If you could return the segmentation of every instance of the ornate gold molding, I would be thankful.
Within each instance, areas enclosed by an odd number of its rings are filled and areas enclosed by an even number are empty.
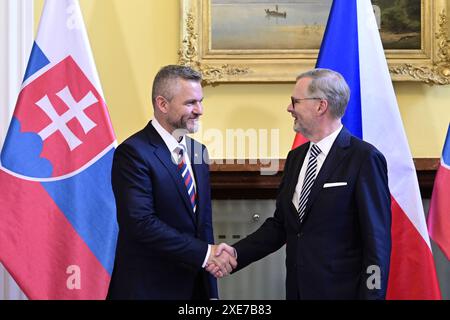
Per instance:
[[[219,66],[211,66],[200,62],[197,45],[198,35],[195,31],[196,22],[193,12],[187,14],[185,25],[186,25],[186,37],[183,38],[181,48],[178,53],[179,55],[179,64],[182,65],[188,66],[202,73],[204,83],[209,84],[213,84],[228,76],[237,76],[250,73],[249,68],[241,68],[227,64],[223,64]]]
[[[211,0],[181,0],[181,31],[179,57],[179,63],[190,66],[203,73],[205,84],[214,84],[230,82],[239,83],[253,83],[257,82],[274,83],[292,83],[299,73],[313,68],[316,62],[318,50],[314,49],[242,49],[238,48],[228,49],[213,48],[212,15],[213,6]],[[385,50],[386,57],[391,75],[392,81],[419,81],[431,84],[450,85],[450,44],[448,37],[448,23],[446,13],[449,0],[420,0],[421,12],[421,46],[417,48],[398,48]]]
[[[448,19],[444,10],[439,15],[439,30],[435,35],[438,46],[436,56],[436,61],[430,66],[414,66],[411,64],[405,64],[398,66],[388,68],[392,74],[407,75],[417,80],[433,85],[433,84],[444,85],[450,84],[450,63],[448,35],[447,33],[448,27]]]

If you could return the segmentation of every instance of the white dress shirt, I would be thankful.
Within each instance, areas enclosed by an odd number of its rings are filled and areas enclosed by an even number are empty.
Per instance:
[[[179,142],[168,132],[162,127],[156,119],[154,119],[150,122],[161,137],[165,143],[170,152],[171,152],[172,160],[174,164],[178,164],[179,153],[179,149],[181,146],[184,150],[184,155],[185,162],[187,166],[192,177],[193,183],[197,191],[194,173],[192,169],[191,163],[189,157],[187,153],[186,139],[184,135],[183,136],[180,142]]]
[[[344,125],[340,125],[340,127],[335,131],[317,143],[315,144],[320,148],[321,152],[317,157],[317,161],[316,178],[331,148],[339,133],[342,129]],[[313,143],[310,143],[310,145],[301,168],[294,194],[293,195],[292,202],[298,212],[299,201],[306,172],[307,167],[309,162],[310,152]]]
[[[165,144],[171,153],[172,161],[176,164],[178,163],[179,153],[179,148],[181,144],[183,148],[185,156],[184,158],[189,171],[192,177],[193,182],[194,186],[197,190],[194,173],[192,169],[191,164],[189,157],[187,153],[186,139],[184,135],[183,136],[180,142],[179,142],[173,137],[171,133],[164,129],[156,119],[152,119],[151,123],[163,140]],[[211,245],[208,244],[208,249],[202,267],[203,268],[205,267],[209,257],[211,250]]]

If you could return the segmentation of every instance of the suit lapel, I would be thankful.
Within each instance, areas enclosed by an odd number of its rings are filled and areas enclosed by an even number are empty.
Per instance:
[[[306,143],[294,150],[292,155],[293,159],[290,161],[292,169],[289,169],[288,173],[286,166],[284,169],[284,175],[289,174],[289,176],[285,177],[286,185],[285,187],[287,191],[285,194],[286,198],[285,200],[288,204],[288,206],[293,216],[299,216],[296,208],[292,201],[296,186],[297,186],[299,176],[301,168],[305,159],[308,148],[310,143]]]
[[[293,168],[291,176],[288,179],[288,196],[290,200],[292,200],[298,180],[301,168],[304,162],[308,148],[309,148],[310,143],[306,143],[300,147],[294,156],[293,163]],[[295,206],[293,206],[294,208],[295,210]]]
[[[197,197],[197,206],[196,213],[193,213],[196,218],[197,224],[200,225],[202,217],[200,213],[202,209],[201,202],[201,197],[205,194],[205,188],[209,185],[203,181],[201,173],[202,173],[203,155],[202,150],[196,150],[194,142],[192,139],[186,136],[186,140],[187,150],[191,164],[191,168],[192,168],[195,181]]]
[[[186,208],[190,214],[189,214],[195,225],[195,220],[194,215],[188,194],[181,175],[178,171],[176,164],[172,160],[171,154],[164,142],[152,125],[149,123],[147,126],[147,131],[149,135],[150,141],[155,147],[155,151],[154,152],[156,156],[161,162],[165,167],[170,174],[178,192]]]
[[[310,195],[309,195],[306,208],[306,212],[309,212],[317,197],[323,188],[324,184],[335,170],[335,169],[343,160],[346,156],[350,150],[349,149],[351,135],[344,127],[336,139],[332,146],[328,155],[327,156],[311,189]]]

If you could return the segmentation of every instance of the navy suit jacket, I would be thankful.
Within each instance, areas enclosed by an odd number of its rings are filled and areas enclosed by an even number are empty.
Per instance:
[[[238,269],[277,250],[286,244],[286,299],[384,299],[387,287],[391,247],[391,214],[386,161],[384,157],[375,147],[353,136],[343,127],[334,143],[313,185],[307,204],[305,216],[302,224],[299,223],[298,214],[292,201],[300,170],[309,147],[307,143],[291,151],[287,158],[276,204],[276,210],[273,217],[267,219],[257,231],[235,244],[238,256]],[[325,188],[323,184],[343,181],[348,185]]]
[[[208,245],[213,243],[212,213],[210,195],[209,169],[206,147],[187,137],[187,147],[195,177],[198,199],[196,213],[193,212],[185,185],[176,165],[172,160],[170,152],[161,137],[149,122],[145,128],[133,135],[120,145],[115,152],[112,171],[112,182],[117,208],[119,231],[114,268],[108,294],[108,299],[190,299],[194,296],[209,299],[218,297],[216,278],[209,275],[201,266],[206,256]]]

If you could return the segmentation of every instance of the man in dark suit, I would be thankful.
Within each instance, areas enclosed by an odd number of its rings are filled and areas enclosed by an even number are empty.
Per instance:
[[[288,155],[273,217],[267,219],[259,229],[234,245],[239,265],[237,270],[272,253],[286,244],[286,299],[384,299],[387,287],[391,247],[391,214],[386,161],[383,155],[373,146],[351,135],[341,124],[350,95],[348,85],[339,73],[324,69],[316,69],[298,76],[288,110],[294,118],[294,129],[311,141],[291,151]],[[232,252],[229,246],[223,244],[217,254],[223,251]],[[214,273],[214,266],[210,264],[209,269]]]
[[[220,272],[227,275],[236,264],[235,259],[228,255],[218,257],[214,254],[217,246],[213,245],[213,233],[207,148],[184,134],[197,132],[199,118],[203,112],[202,102],[203,96],[200,74],[188,67],[170,65],[161,69],[156,76],[153,84],[152,97],[155,118],[142,130],[134,134],[119,146],[114,155],[112,174],[112,182],[117,208],[119,231],[114,268],[108,294],[108,299],[213,299],[218,298],[216,279],[205,270],[206,265],[213,263],[220,266]]]

